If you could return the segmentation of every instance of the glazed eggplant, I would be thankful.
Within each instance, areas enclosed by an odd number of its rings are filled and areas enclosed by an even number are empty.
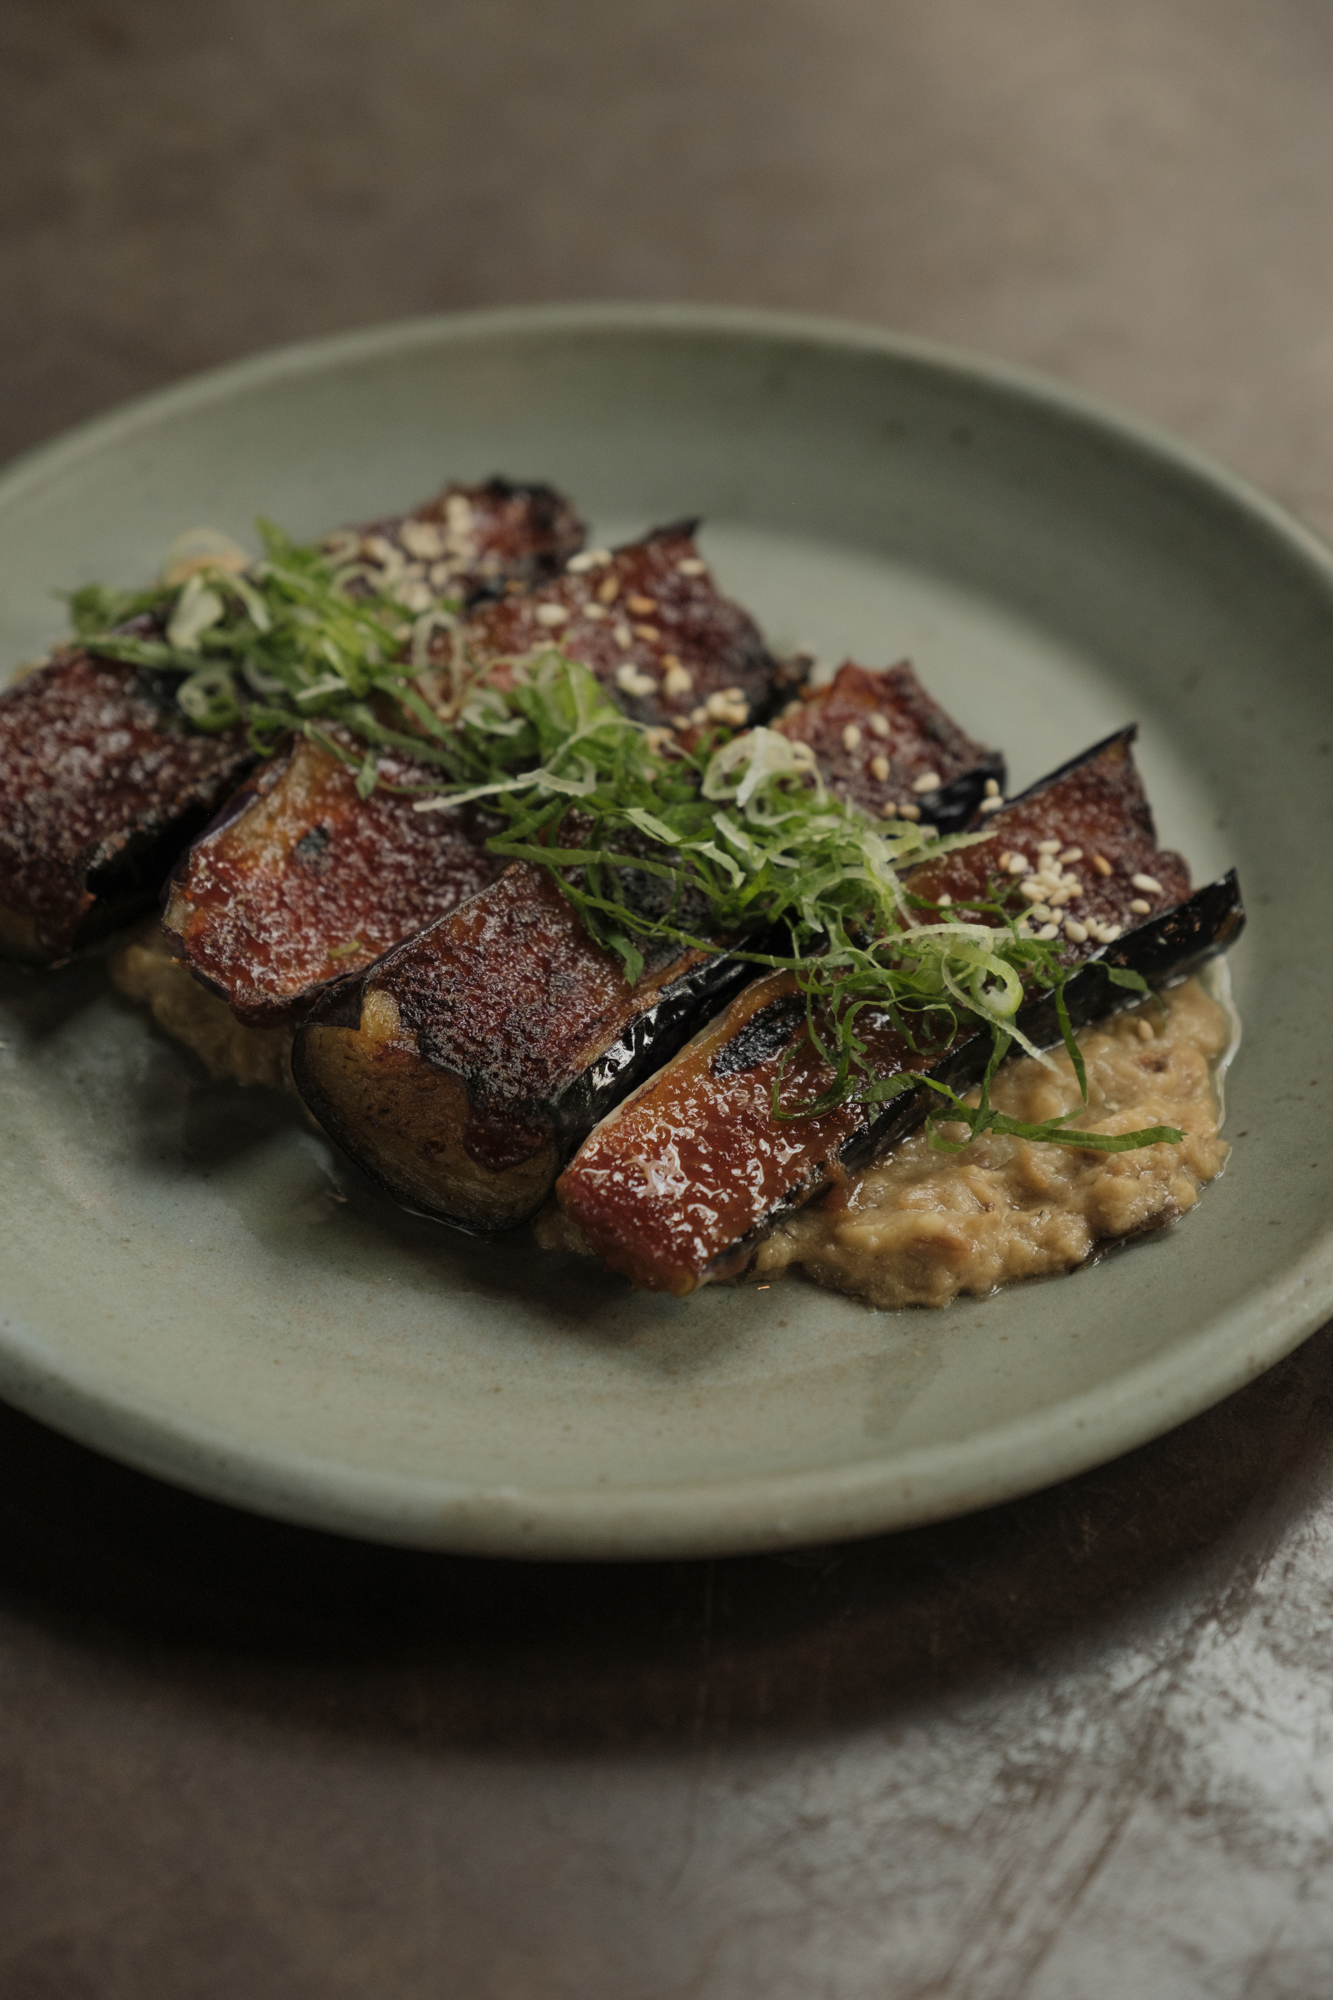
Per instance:
[[[218,735],[192,731],[176,702],[177,677],[96,656],[84,648],[70,646],[0,694],[0,953],[34,965],[57,963],[149,907],[180,850],[197,836],[255,761],[241,724]],[[450,486],[419,510],[330,538],[325,547],[338,561],[352,565],[351,589],[375,587],[397,595],[409,611],[421,612],[444,598],[476,597],[511,582],[521,587],[562,566],[582,541],[582,528],[568,502],[549,488],[493,480],[477,487]],[[128,630],[135,636],[161,636],[142,621]],[[468,886],[487,878],[474,870]]]
[[[56,964],[128,921],[151,902],[181,845],[197,834],[254,761],[243,727],[210,736],[192,732],[175,702],[176,679],[97,657],[80,648],[65,648],[0,694],[0,954],[33,966]]]
[[[556,1186],[561,1209],[590,1249],[639,1287],[682,1294],[743,1270],[761,1238],[785,1215],[879,1157],[923,1120],[934,1095],[925,1087],[875,1106],[847,1102],[820,1116],[780,1122],[772,1114],[772,1089],[779,1076],[783,1104],[811,1103],[832,1077],[805,1037],[804,1003],[790,974],[775,973],[753,983],[673,1061],[595,1130]],[[1076,1027],[1134,999],[1108,981],[1106,966],[1127,967],[1155,985],[1175,980],[1230,944],[1244,923],[1234,874],[1190,897],[1188,870],[1178,854],[1158,850],[1151,815],[1131,754],[1132,731],[1124,731],[1069,764],[993,815],[991,841],[923,863],[906,878],[909,891],[932,904],[947,893],[956,905],[995,894],[996,870],[1015,882],[1019,895],[1060,925],[1062,963],[1072,967],[1093,958],[1066,983],[1065,998]],[[865,1026],[869,1064],[876,1079],[922,1070],[962,1092],[980,1079],[992,1050],[990,1032],[963,1030],[933,1060],[914,1050],[885,1016]],[[1054,1002],[1042,994],[1021,1007],[1016,1023],[1038,1048],[1060,1040]]]
[[[592,550],[575,556],[560,577],[525,596],[512,595],[483,606],[462,627],[438,635],[426,684],[437,708],[446,714],[479,672],[504,682],[506,664],[551,643],[590,669],[628,715],[642,723],[686,730],[714,721],[740,727],[763,720],[804,680],[803,671],[774,661],[750,615],[718,590],[694,540],[696,521],[664,526],[614,551]]]
[[[970,739],[922,686],[911,664],[906,662],[873,673],[848,661],[825,688],[803,691],[800,700],[788,707],[781,724],[784,733],[811,746],[826,782],[842,798],[877,817],[893,813],[921,819],[947,833],[961,830],[975,818],[987,793],[999,800],[1005,779],[1004,757]]]
[[[451,910],[499,873],[468,817],[415,814],[410,799],[379,789],[362,805],[349,768],[329,751],[304,741],[273,760],[178,864],[163,921],[175,947],[201,979],[249,1025],[267,1027],[300,1020],[334,979],[353,973]],[[505,679],[512,659],[552,641],[597,672],[619,705],[661,726],[699,694],[737,716],[768,707],[792,688],[792,672],[771,660],[749,616],[717,591],[687,529],[669,528],[611,554],[575,555],[572,569],[528,597],[510,594],[437,635],[433,666],[419,683],[445,718],[478,675]],[[381,769],[390,785],[428,787],[439,773],[401,756]],[[638,619],[617,636],[621,615]],[[648,608],[659,624],[645,637]]]
[[[482,893],[333,993],[296,1037],[292,1070],[306,1105],[356,1162],[406,1204],[467,1229],[499,1229],[527,1218],[545,1201],[557,1174],[599,1118],[679,1049],[694,1029],[752,977],[751,968],[722,950],[663,949],[632,986],[615,956],[594,943],[546,871],[518,863]],[[808,744],[838,790],[844,785],[883,812],[924,773],[941,780],[921,797],[953,812],[962,796],[975,808],[1004,772],[1001,760],[962,734],[923,691],[909,667],[875,675],[848,663],[829,687],[800,702],[776,727]]]

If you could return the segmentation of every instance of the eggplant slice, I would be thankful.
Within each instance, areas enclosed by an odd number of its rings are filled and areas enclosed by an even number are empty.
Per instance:
[[[632,987],[616,957],[595,944],[546,871],[518,863],[485,891],[330,995],[296,1036],[292,1074],[309,1109],[360,1166],[408,1206],[479,1232],[513,1226],[542,1206],[561,1168],[600,1118],[680,1049],[697,1027],[752,978],[752,968],[720,949],[707,952],[668,946]],[[837,790],[845,786],[880,811],[911,791],[913,777],[927,772],[943,781],[921,799],[952,812],[961,796],[980,806],[987,782],[1002,782],[1003,761],[963,735],[921,689],[909,667],[874,674],[848,663],[828,687],[799,702],[776,727],[809,744]]]
[[[748,986],[724,1015],[596,1129],[557,1185],[559,1204],[591,1250],[638,1287],[685,1295],[710,1280],[736,1275],[777,1220],[889,1150],[940,1101],[924,1087],[879,1106],[843,1105],[819,1117],[781,1122],[772,1115],[772,1088],[783,1059],[782,1102],[810,1102],[832,1078],[804,1037],[804,1004],[790,975],[772,974]],[[1136,998],[1108,981],[1105,966],[1134,969],[1153,985],[1175,980],[1230,944],[1243,926],[1243,912],[1234,873],[1190,896],[1188,870],[1178,854],[1158,850],[1150,810],[1133,764],[1130,729],[1095,747],[994,814],[993,841],[925,862],[907,878],[911,892],[933,901],[947,892],[957,904],[984,895],[997,870],[1032,886],[1040,842],[1058,842],[1062,874],[1078,888],[1052,908],[1066,939],[1061,958],[1070,966],[1092,959],[1065,987],[1072,1020],[1080,1026]],[[962,1093],[980,1079],[993,1047],[989,1031],[963,1032],[933,1064],[911,1048],[886,1019],[867,1029],[875,1077],[926,1070]],[[1017,1023],[1039,1048],[1060,1039],[1054,1003],[1042,995],[1021,1008]],[[1023,861],[1022,873],[1003,869],[1006,856]]]
[[[163,919],[175,949],[247,1025],[267,1027],[301,1020],[334,979],[357,971],[452,909],[499,874],[471,817],[415,814],[410,800],[377,790],[363,806],[347,768],[331,753],[308,741],[281,753],[185,856],[175,871]],[[552,641],[597,672],[618,704],[661,726],[676,712],[664,686],[675,672],[717,699],[721,688],[744,693],[743,713],[768,708],[792,686],[792,672],[772,660],[748,614],[717,592],[687,530],[670,527],[616,552],[574,557],[574,567],[535,593],[484,604],[458,627],[442,629],[423,688],[442,717],[450,714],[478,675],[506,680],[512,659]],[[429,785],[439,777],[430,767],[405,757],[382,762],[383,775],[394,785]],[[641,615],[623,651],[615,628],[629,604]],[[654,638],[642,637],[649,605],[660,622]],[[651,682],[657,695],[632,691]]]
[[[69,646],[0,694],[0,954],[34,965],[56,964],[150,907],[176,857],[202,830],[255,762],[242,725],[217,736],[193,732],[175,702],[177,677],[139,669]],[[328,538],[329,553],[359,565],[364,585],[394,591],[409,610],[420,611],[444,598],[475,598],[513,582],[521,588],[561,567],[582,543],[582,528],[568,501],[548,487],[494,480],[475,487],[450,486],[415,512]]]

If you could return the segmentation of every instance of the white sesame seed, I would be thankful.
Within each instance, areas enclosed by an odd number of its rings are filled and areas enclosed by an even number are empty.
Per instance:
[[[1019,884],[1020,892],[1026,899],[1035,904],[1045,901],[1043,886],[1034,880],[1026,880]]]
[[[557,603],[546,603],[538,606],[535,611],[536,621],[544,627],[553,628],[566,623],[571,615],[567,607]]]
[[[707,564],[697,557],[685,558],[677,564],[677,573],[686,576],[696,576],[705,574],[707,570]]]
[[[595,622],[607,620],[608,613],[599,603],[590,602],[582,607],[582,615],[585,619]]]
[[[887,739],[891,733],[889,724],[883,715],[877,712],[872,712],[867,718],[867,725],[873,734],[882,739]]]
[[[1083,851],[1080,847],[1074,846],[1066,849],[1059,854],[1058,858],[1061,865],[1067,865],[1083,859]]]
[[[1082,943],[1087,941],[1088,935],[1086,927],[1080,922],[1072,918],[1066,920],[1064,926],[1065,935],[1071,942]]]
[[[1151,914],[1151,903],[1143,898],[1133,898],[1128,905],[1131,912],[1140,915]]]
[[[614,627],[613,636],[616,644],[623,650],[628,650],[633,642],[633,636],[627,623],[621,622]]]
[[[913,783],[913,791],[918,794],[923,794],[939,789],[941,784],[940,776],[935,771],[928,771],[921,774]]]
[[[1014,852],[1007,855],[1004,860],[1003,865],[1010,874],[1026,874],[1028,865],[1025,857],[1019,853]]]
[[[1141,873],[1132,876],[1131,881],[1133,887],[1149,894],[1158,895],[1163,893],[1161,883],[1151,876]]]
[[[1112,865],[1102,854],[1093,854],[1091,863],[1098,873],[1104,876],[1110,876],[1113,871]]]
[[[570,558],[566,566],[568,571],[576,574],[585,572],[608,563],[612,560],[610,551],[602,549],[594,549],[581,552]]]
[[[1038,902],[1032,906],[1027,914],[1040,923],[1051,920],[1052,912],[1049,906],[1043,902]]]
[[[986,797],[981,804],[980,810],[983,815],[989,814],[1003,807],[1005,803],[1004,799],[998,795]]]
[[[871,773],[878,782],[886,782],[889,776],[890,766],[888,758],[882,755],[878,755],[871,760]]]
[[[1045,922],[1035,934],[1038,939],[1050,941],[1059,935],[1059,926],[1053,922]]]
[[[850,753],[854,752],[860,747],[862,739],[862,733],[859,727],[854,723],[848,723],[844,728],[842,734],[843,747]]]
[[[693,691],[693,677],[678,659],[673,656],[668,656],[663,684],[664,691],[669,699],[681,699]]]
[[[406,551],[412,556],[425,561],[437,560],[444,555],[446,547],[445,537],[436,523],[409,518],[403,522],[399,530],[399,537]]]
[[[904,819],[915,822],[919,821],[921,817],[921,807],[914,803],[909,802],[901,805],[897,808],[897,815]]]
[[[656,683],[651,677],[643,673],[631,662],[626,662],[616,669],[616,684],[622,691],[633,696],[645,696],[656,692]]]
[[[886,801],[880,808],[881,817],[888,818],[896,818],[902,816],[902,810],[899,805],[891,801]]]
[[[1135,1024],[1137,1034],[1140,1039],[1146,1042],[1156,1039],[1152,1024],[1145,1019],[1139,1018]]]
[[[633,629],[635,634],[641,639],[648,643],[656,642],[661,636],[660,632],[657,627],[649,624],[636,624]]]
[[[1118,924],[1111,924],[1102,926],[1102,941],[1108,944],[1114,942],[1122,933],[1122,927]]]
[[[994,799],[999,797],[999,786],[997,780],[993,778],[986,778],[984,786],[984,794],[987,799]]]
[[[1036,844],[1036,852],[1041,855],[1050,855],[1058,852],[1062,844],[1058,839],[1045,839]]]
[[[940,894],[937,900],[938,907],[948,908],[952,907],[953,899],[949,893],[945,892]]]

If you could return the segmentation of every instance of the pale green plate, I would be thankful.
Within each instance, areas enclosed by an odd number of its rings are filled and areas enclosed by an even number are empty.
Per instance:
[[[274,1100],[216,1087],[109,992],[100,965],[0,985],[0,1393],[64,1431],[167,1478],[265,1512],[380,1539],[477,1552],[604,1557],[733,1551],[872,1531],[976,1507],[1050,1482],[1158,1434],[1268,1367],[1333,1311],[1333,1174],[1325,1014],[1333,977],[1329,852],[1333,725],[1333,563],[1324,547],[1260,496],[1160,435],[1014,370],[856,328],[750,312],[600,307],[509,312],[411,324],[282,352],[196,380],[88,427],[26,460],[0,482],[0,669],[39,649],[61,620],[50,590],[89,578],[147,579],[178,529],[204,521],[243,536],[260,511],[303,534],[414,502],[449,476],[544,476],[575,494],[603,539],[696,513],[724,583],[757,612],[772,639],[877,664],[906,655],[972,733],[1006,747],[1019,784],[1134,717],[1164,839],[1188,852],[1200,881],[1238,863],[1251,916],[1233,968],[1247,1040],[1229,1081],[1230,1170],[1185,1223],[1076,1275],[935,1313],[881,1314],[795,1281],[764,1291],[711,1290],[688,1302],[634,1295],[594,1268],[541,1255],[523,1238],[487,1248],[395,1214]]]

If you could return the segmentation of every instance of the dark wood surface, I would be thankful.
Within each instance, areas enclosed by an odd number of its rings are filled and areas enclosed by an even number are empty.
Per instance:
[[[384,1551],[271,1525],[163,1488],[0,1409],[0,2000],[323,2000],[332,1995],[475,2000],[1130,2000],[1300,2000],[1333,1992],[1333,1335],[1327,1332],[1228,1404],[1117,1464],[1018,1504],[926,1531],[780,1558],[608,1569],[511,1566]],[[1333,12],[1319,0],[565,0],[189,0],[10,0],[0,11],[1,446],[15,451],[123,396],[271,342],[422,310],[555,296],[679,296],[825,309],[948,338],[1043,366],[1171,424],[1333,531]]]

